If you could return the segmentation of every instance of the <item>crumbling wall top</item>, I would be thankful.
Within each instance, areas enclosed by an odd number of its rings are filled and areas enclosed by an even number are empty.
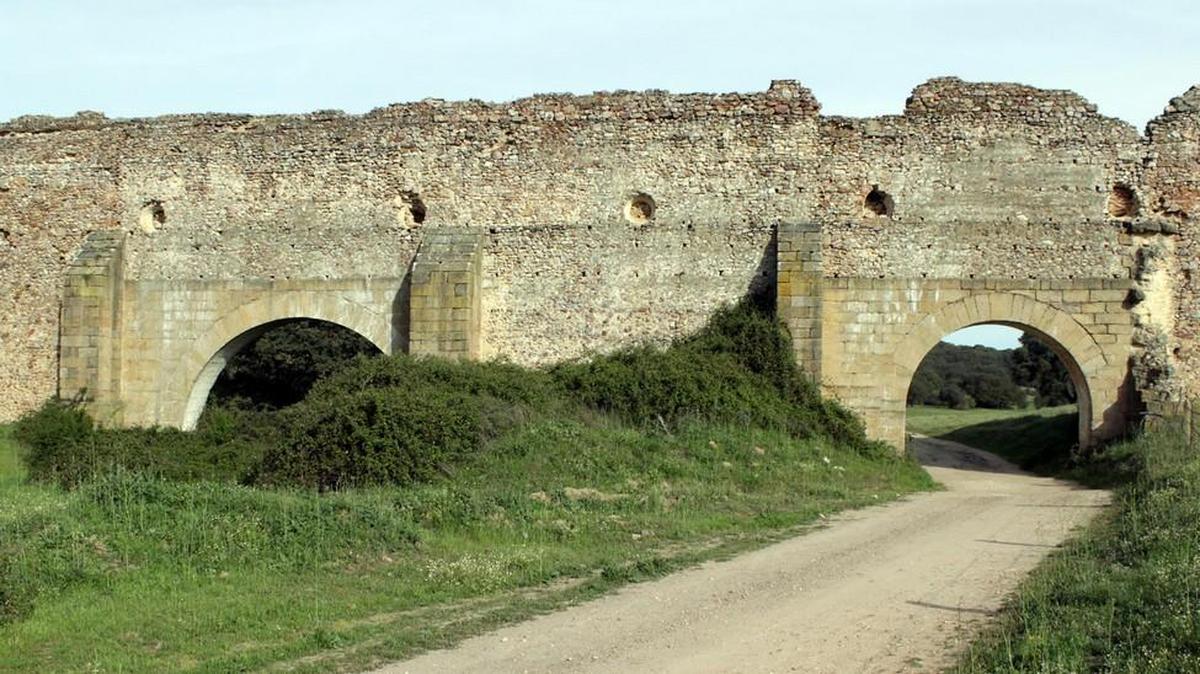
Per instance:
[[[999,113],[1010,114],[1015,113],[1026,118],[1086,115],[1098,116],[1096,106],[1078,94],[1068,90],[1043,89],[1015,83],[966,82],[956,77],[943,77],[931,79],[915,88],[906,103],[905,115],[950,115]]]
[[[1147,126],[1147,136],[1156,142],[1171,142],[1186,138],[1194,141],[1200,133],[1200,85],[1193,85],[1185,93],[1171,99],[1161,115],[1150,121]]]
[[[1188,113],[1195,113],[1200,112],[1200,85],[1193,85],[1185,92],[1181,96],[1171,99],[1163,114]]]
[[[292,115],[193,114],[114,120],[95,112],[83,112],[64,118],[36,115],[22,116],[0,125],[0,135],[93,129],[121,124],[166,126],[170,125],[232,127],[248,124],[287,127],[325,123],[344,119],[385,120],[407,124],[459,123],[464,122],[679,121],[725,117],[816,117],[821,107],[809,89],[792,80],[775,80],[766,92],[710,94],[704,93],[674,94],[661,90],[599,92],[585,95],[563,94],[541,94],[508,102],[493,103],[479,100],[453,101],[432,98],[414,102],[392,104],[356,117],[334,110]]]

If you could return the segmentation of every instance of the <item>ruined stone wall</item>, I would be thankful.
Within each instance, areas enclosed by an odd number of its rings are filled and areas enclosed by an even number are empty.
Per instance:
[[[632,341],[668,339],[698,327],[715,306],[775,282],[775,230],[780,223],[818,223],[821,231],[823,274],[829,277],[962,278],[1128,278],[1139,244],[1130,237],[1128,219],[1110,217],[1107,204],[1114,184],[1125,183],[1138,192],[1193,190],[1188,213],[1195,213],[1195,126],[1168,141],[1167,120],[1149,141],[1072,93],[938,79],[917,87],[903,115],[866,119],[824,118],[806,88],[783,81],[758,94],[681,95],[653,92],[537,97],[501,104],[432,101],[392,106],[358,117],[332,112],[293,116],[192,115],[117,122],[90,115],[64,120],[22,118],[0,128],[0,419],[9,419],[55,390],[57,313],[66,266],[91,230],[125,231],[125,283],[149,282],[166,293],[202,282],[276,282],[400,278],[407,274],[427,228],[466,227],[482,232],[480,354],[536,363],[601,351]],[[1200,319],[1183,311],[1195,292],[1180,290],[1177,337],[1190,339]],[[1195,259],[1186,227],[1179,255]]]
[[[57,357],[60,301],[66,278],[66,270],[91,231],[119,228],[122,211],[116,189],[119,149],[117,143],[118,131],[101,126],[104,122],[87,116],[57,123],[55,131],[42,134],[18,133],[6,127],[0,134],[0,421],[8,421],[56,392],[58,369]]]
[[[1145,160],[1145,177],[1137,194],[1141,209],[1158,217],[1140,235],[1145,251],[1139,258],[1141,275],[1150,292],[1159,294],[1157,305],[1149,301],[1147,309],[1151,329],[1140,335],[1145,344],[1145,374],[1154,380],[1146,383],[1165,397],[1176,402],[1200,396],[1200,87],[1192,87],[1183,95],[1171,101],[1163,115],[1152,121],[1147,128],[1150,151]]]

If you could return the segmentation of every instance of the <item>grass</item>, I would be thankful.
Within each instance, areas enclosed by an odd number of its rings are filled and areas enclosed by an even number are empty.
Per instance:
[[[1113,510],[1037,568],[1003,612],[997,625],[969,649],[955,670],[960,673],[1031,672],[1105,672],[1139,674],[1170,674],[1200,671],[1200,448],[1181,433],[1162,431],[1106,448],[1104,463],[1134,467],[1133,476],[1116,490]]]
[[[1078,436],[1076,407],[1072,405],[1031,409],[983,409],[957,410],[941,407],[915,406],[907,409],[907,427],[910,431],[933,437],[951,440],[994,453],[1027,470],[1044,475],[1061,475],[1072,467],[1072,448],[1077,444]],[[1081,479],[1085,477],[1081,474],[1074,477]]]
[[[1138,674],[1200,672],[1200,448],[1181,433],[1168,429],[1111,445],[1090,457],[1071,457],[1058,449],[1074,442],[1074,408],[1044,408],[1035,414],[1022,410],[950,410],[942,408],[910,408],[909,429],[928,435],[948,438],[1000,454],[1024,466],[1093,485],[1114,486],[1114,507],[1036,569],[1001,613],[997,623],[968,649],[953,671],[963,674],[1018,672],[1104,672]]]
[[[20,617],[0,626],[0,671],[227,671],[281,667],[306,671],[357,669],[440,646],[495,625],[603,593],[614,587],[797,533],[825,513],[891,499],[933,486],[925,473],[910,461],[866,456],[823,437],[799,439],[783,431],[690,422],[671,432],[653,433],[603,415],[586,419],[538,419],[518,428],[441,480],[404,487],[374,487],[321,495],[311,491],[254,488],[206,481],[178,482],[122,471],[70,490],[20,483],[9,458],[0,497],[0,579],[0,598]]]
[[[0,424],[0,490],[15,487],[21,484],[25,477],[25,470],[20,459],[18,445],[12,437],[12,427],[8,424]]]

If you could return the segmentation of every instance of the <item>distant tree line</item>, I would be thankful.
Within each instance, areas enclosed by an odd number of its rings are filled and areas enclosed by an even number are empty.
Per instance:
[[[1056,406],[1075,402],[1075,392],[1064,364],[1048,347],[1030,335],[1022,335],[1019,347],[1008,351],[979,346],[961,346],[942,342],[935,346],[922,362],[912,381],[908,395],[908,404],[939,406],[966,409],[975,407],[996,408],[1016,408],[1030,406]]]

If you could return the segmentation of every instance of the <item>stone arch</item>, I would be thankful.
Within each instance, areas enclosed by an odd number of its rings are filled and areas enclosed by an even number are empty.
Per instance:
[[[1111,401],[1105,397],[1109,392],[1100,382],[1105,376],[1110,364],[1103,350],[1086,328],[1061,309],[1023,294],[1000,292],[988,292],[973,295],[951,302],[919,319],[899,341],[894,353],[895,373],[887,398],[899,401],[901,414],[913,376],[927,353],[944,337],[962,328],[983,324],[1007,325],[1033,334],[1053,351],[1065,365],[1075,386],[1079,416],[1079,441],[1081,448],[1093,444],[1102,419],[1097,419],[1097,412],[1103,412]]]
[[[384,354],[391,353],[391,325],[388,317],[373,312],[340,296],[329,293],[292,293],[284,295],[272,295],[247,303],[223,316],[191,347],[177,369],[174,380],[186,387],[182,406],[176,417],[178,426],[185,430],[193,430],[204,408],[210,391],[229,359],[268,329],[285,321],[296,319],[313,319],[325,321],[353,331],[369,341]]]

